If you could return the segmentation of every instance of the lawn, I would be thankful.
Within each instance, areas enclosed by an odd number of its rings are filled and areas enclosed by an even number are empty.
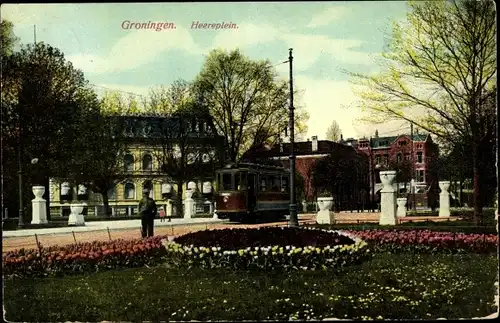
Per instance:
[[[169,268],[164,264],[155,267],[108,271],[95,274],[54,278],[4,279],[4,307],[8,321],[127,321],[214,320],[318,319],[331,317],[340,318],[407,319],[466,318],[486,316],[496,311],[493,304],[494,286],[498,271],[496,255],[460,254],[386,254],[376,254],[371,261],[341,269],[336,272],[310,271],[281,274],[269,272],[252,272],[223,269],[212,270]]]

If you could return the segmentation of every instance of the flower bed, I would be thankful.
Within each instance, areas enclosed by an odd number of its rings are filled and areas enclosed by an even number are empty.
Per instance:
[[[342,235],[319,229],[289,229],[274,228],[272,229],[249,230],[240,233],[248,244],[245,248],[230,248],[227,242],[225,246],[214,235],[216,231],[201,231],[197,233],[200,244],[195,245],[194,235],[190,234],[175,239],[176,244],[168,244],[169,254],[176,264],[180,265],[184,260],[189,266],[200,265],[204,267],[221,267],[219,266],[264,268],[273,267],[315,269],[361,261],[368,253],[367,242],[370,249],[379,252],[451,252],[496,253],[499,236],[491,234],[470,234],[443,232],[435,232],[427,230],[368,230],[364,231],[354,230],[342,231]],[[38,277],[99,271],[116,268],[140,267],[160,263],[168,252],[164,246],[167,236],[158,236],[146,239],[99,241],[36,249],[10,251],[3,255],[3,276]],[[285,235],[277,236],[278,230],[288,231],[289,239],[300,230],[303,234],[294,245]],[[236,246],[238,242],[235,232],[240,230],[220,230],[231,237]],[[259,234],[270,245],[266,246],[257,239]]]
[[[167,258],[169,263],[178,266],[209,268],[258,269],[269,270],[313,270],[334,268],[360,262],[366,259],[371,255],[365,242],[358,238],[346,235],[340,232],[316,229],[286,228],[280,228],[220,230],[201,231],[185,235],[177,238],[173,241],[164,240],[163,243],[167,251]]]
[[[422,251],[427,252],[438,251],[488,253],[493,253],[497,251],[498,240],[498,236],[494,234],[472,234],[445,232],[437,232],[429,230],[415,230],[411,231],[405,230],[366,230],[362,231],[354,230],[347,230],[345,231],[366,241],[377,250],[398,251]]]
[[[22,249],[5,253],[3,257],[3,274],[6,276],[29,277],[57,276],[87,272],[95,272],[107,269],[139,267],[146,265],[153,265],[159,262],[166,252],[161,244],[162,235],[151,238],[145,239],[102,241],[98,241],[72,244],[65,246],[52,246],[47,248],[33,249]]]
[[[279,246],[283,247],[292,245],[296,247],[306,247],[310,246],[321,247],[340,245],[349,245],[355,243],[354,239],[335,231],[317,230],[306,230],[302,228],[272,227],[265,227],[254,229],[233,229],[207,230],[189,233],[175,238],[175,242],[182,245],[192,245],[198,247],[202,246],[209,247],[219,247],[224,250],[251,247]]]

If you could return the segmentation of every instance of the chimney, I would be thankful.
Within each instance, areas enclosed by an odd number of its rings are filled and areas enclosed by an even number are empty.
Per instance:
[[[343,136],[341,133],[340,138],[340,142],[343,142]]]
[[[312,136],[312,151],[317,151],[318,149],[318,143],[317,136]]]

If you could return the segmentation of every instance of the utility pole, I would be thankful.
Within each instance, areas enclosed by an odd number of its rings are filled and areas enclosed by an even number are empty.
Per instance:
[[[416,173],[415,169],[414,148],[414,142],[413,123],[410,124],[411,134],[411,157],[412,169],[411,182],[412,188],[411,186],[412,196],[412,207],[413,211],[416,211],[416,198],[415,191]]]
[[[293,49],[291,47],[289,50],[289,62],[290,84],[290,91],[289,114],[290,142],[290,202],[290,218],[289,227],[296,227],[299,225],[298,220],[296,203],[295,180],[295,165],[294,142],[294,116],[293,93],[293,58],[292,53]]]

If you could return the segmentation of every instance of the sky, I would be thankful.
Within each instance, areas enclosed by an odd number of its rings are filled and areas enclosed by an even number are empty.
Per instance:
[[[99,95],[108,90],[118,90],[145,97],[151,87],[170,84],[177,79],[192,81],[201,70],[206,56],[212,49],[240,50],[253,61],[267,59],[275,64],[280,78],[289,79],[289,66],[280,63],[288,59],[288,49],[293,48],[293,67],[294,85],[301,92],[294,103],[305,107],[309,114],[307,139],[314,135],[323,140],[329,125],[335,120],[339,125],[344,138],[370,136],[378,129],[380,135],[395,135],[408,132],[406,125],[399,122],[371,125],[358,120],[364,114],[357,106],[357,98],[352,91],[345,70],[370,74],[380,70],[374,60],[382,51],[390,33],[392,20],[405,20],[407,7],[406,1],[350,1],[310,2],[189,3],[53,4],[6,4],[1,7],[2,18],[14,22],[14,32],[22,44],[34,42],[34,25],[36,25],[36,42],[42,41],[60,49],[74,66],[82,70]],[[136,29],[134,23],[163,22],[169,28],[155,29]],[[194,28],[197,24],[219,24],[222,28]]]

